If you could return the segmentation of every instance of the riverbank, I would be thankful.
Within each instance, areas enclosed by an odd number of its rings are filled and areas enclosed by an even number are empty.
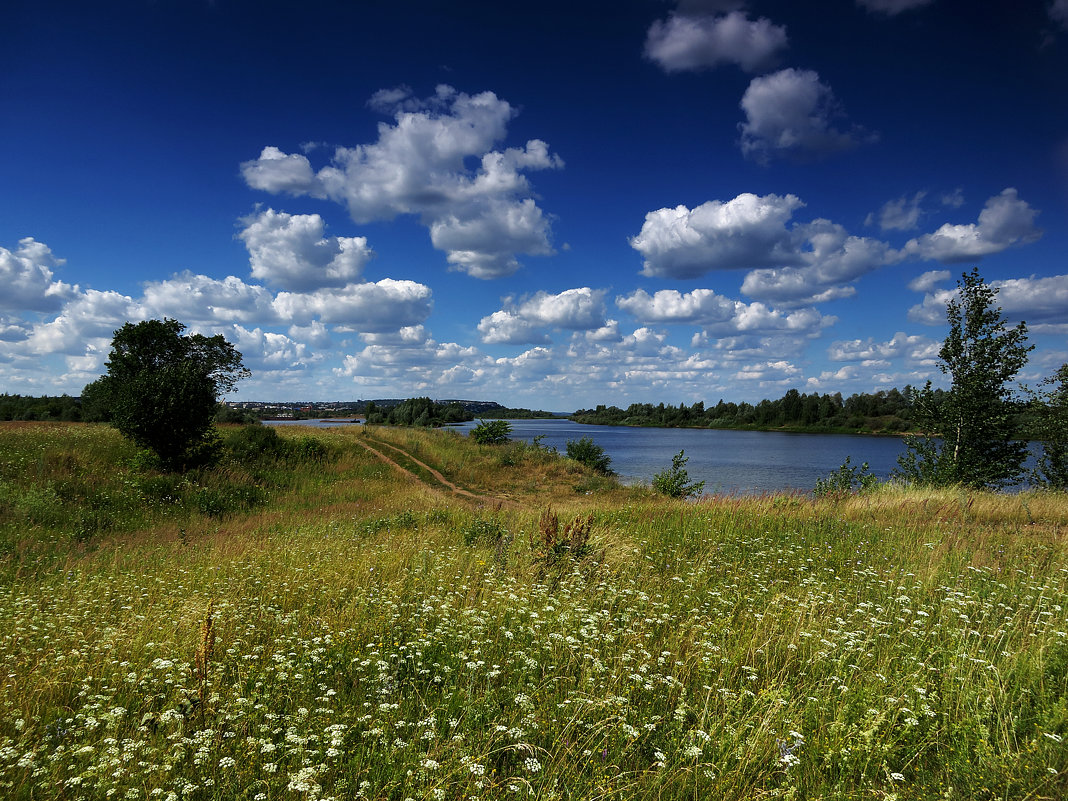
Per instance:
[[[684,449],[688,461],[687,468],[693,481],[705,481],[706,493],[722,495],[781,493],[810,493],[819,480],[838,470],[848,457],[857,465],[867,462],[873,474],[882,479],[889,479],[905,446],[901,438],[684,428],[605,426],[588,426],[568,420],[512,421],[512,437],[530,443],[537,439],[544,446],[565,452],[568,441],[589,437],[611,458],[611,468],[627,483],[648,485],[657,473],[669,467],[675,454]],[[458,426],[459,431],[468,431],[474,424]]]
[[[851,435],[901,437],[923,434],[921,430],[905,428],[891,431],[881,427],[861,426],[857,427],[790,424],[771,426],[764,426],[752,424],[714,425],[658,425],[650,423],[620,423],[598,422],[571,416],[566,418],[580,424],[594,426],[615,425],[623,427],[731,431],[763,432],[805,434]]]
[[[1068,635],[1068,501],[1062,496],[893,490],[831,501],[785,495],[678,502],[614,482],[526,442],[481,447],[452,432],[357,427],[280,429],[279,459],[257,457],[178,477],[155,473],[103,426],[25,426],[0,429],[0,658],[7,677],[0,687],[0,794],[7,798],[239,797],[508,798],[746,799],[755,797],[1062,798],[1068,791]],[[263,495],[225,508],[203,500],[236,498],[255,485]]]

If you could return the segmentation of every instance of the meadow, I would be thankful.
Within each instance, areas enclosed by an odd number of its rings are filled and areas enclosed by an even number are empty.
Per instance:
[[[82,424],[1,424],[0,437],[0,797],[8,799],[648,799],[1057,799],[1068,797],[1068,497],[1053,493],[1016,495],[881,488],[860,496],[710,497],[694,504],[662,498],[643,487],[624,487],[533,445],[479,446],[449,431],[285,429],[279,442],[238,428],[223,430],[224,458],[214,469],[168,476],[107,427]]]

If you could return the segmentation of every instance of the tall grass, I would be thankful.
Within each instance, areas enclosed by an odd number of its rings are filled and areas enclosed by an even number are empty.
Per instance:
[[[450,435],[377,429],[372,436],[386,438],[464,487],[513,495],[525,504],[481,508],[437,488],[413,487],[347,439],[367,434],[330,432],[333,460],[301,464],[287,486],[278,479],[263,505],[215,517],[187,508],[184,538],[165,517],[115,535],[97,531],[90,549],[71,537],[50,547],[68,551],[37,570],[16,569],[35,550],[8,551],[0,598],[0,796],[7,798],[309,799],[619,798],[1057,799],[1068,795],[1068,571],[1063,534],[1068,508],[1062,495],[997,496],[885,491],[843,502],[774,497],[678,503],[634,487],[575,493],[588,476],[544,455],[482,448]],[[104,428],[34,430],[50,452],[47,487],[90,457],[113,466],[99,491],[143,477]],[[582,523],[581,547],[550,548],[546,533]],[[17,482],[0,520],[8,527],[37,479]],[[522,471],[544,470],[545,488],[520,488],[505,459],[517,460]],[[30,447],[1,429],[0,452],[5,463]],[[230,465],[228,482],[249,469]]]

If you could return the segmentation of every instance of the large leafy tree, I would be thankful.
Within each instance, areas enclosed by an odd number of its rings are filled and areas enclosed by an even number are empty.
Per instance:
[[[243,366],[242,355],[222,336],[184,335],[185,326],[176,320],[164,319],[125,324],[115,332],[105,375],[86,388],[86,394],[108,409],[111,422],[124,436],[155,453],[167,469],[181,469],[208,461],[212,455],[213,433],[212,424],[219,398],[250,372]]]
[[[958,281],[958,295],[946,305],[950,330],[939,352],[941,371],[952,379],[950,389],[944,393],[933,392],[930,382],[914,396],[917,419],[926,430],[942,435],[937,439],[929,435],[909,439],[906,451],[899,460],[898,475],[911,482],[935,485],[961,485],[976,488],[994,488],[1020,480],[1027,453],[1027,443],[1018,437],[1017,408],[1013,398],[1013,383],[1033,347],[1027,344],[1027,327],[1023,321],[1008,329],[1001,308],[995,305],[997,289],[986,284],[975,268]]]
[[[1037,419],[1036,432],[1043,444],[1032,479],[1035,484],[1052,489],[1068,490],[1068,364],[1063,364],[1044,384],[1050,388],[1037,399]]]

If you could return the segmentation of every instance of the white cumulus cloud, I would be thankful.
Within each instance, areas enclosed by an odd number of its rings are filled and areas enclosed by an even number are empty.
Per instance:
[[[877,216],[873,214],[868,216],[866,224],[872,224],[877,220],[880,230],[911,230],[917,228],[922,211],[920,204],[926,195],[924,191],[918,191],[911,198],[904,196],[884,204]]]
[[[537,322],[525,319],[514,311],[504,310],[499,310],[479,320],[478,328],[482,341],[487,344],[524,344],[549,343],[548,335]]]
[[[506,137],[507,123],[516,115],[513,107],[490,91],[471,96],[441,85],[430,99],[416,100],[405,89],[377,93],[371,103],[376,108],[393,110],[394,124],[380,123],[377,142],[335,149],[331,163],[315,172],[306,156],[286,154],[275,146],[264,148],[259,158],[242,164],[242,172],[249,186],[271,192],[327,198],[345,205],[356,222],[392,219],[399,215],[415,215],[429,228],[434,246],[444,251],[451,267],[484,279],[512,274],[519,266],[516,254],[551,255],[550,221],[535,202],[525,171],[563,167],[563,163],[542,140],[532,139],[522,148],[491,149]],[[478,159],[478,169],[467,166],[471,159]]]
[[[760,269],[749,272],[742,283],[742,291],[750,297],[786,305],[797,305],[821,302],[852,296],[856,291],[849,283],[883,266],[900,261],[903,255],[882,241],[849,235],[843,227],[826,220],[817,220],[811,223],[796,226],[792,232],[798,245],[798,250],[803,266]]]
[[[810,158],[850,149],[874,138],[856,125],[844,131],[835,126],[842,113],[830,87],[820,81],[815,71],[788,68],[772,74],[754,78],[745,92],[740,104],[746,115],[746,121],[740,124],[741,137],[740,144],[743,154],[763,163],[775,157]]]
[[[735,315],[731,320],[704,327],[707,333],[715,335],[751,334],[755,333],[766,334],[776,332],[791,332],[805,337],[814,335],[823,328],[833,324],[837,318],[823,315],[814,309],[801,309],[793,311],[774,310],[759,302],[748,304],[736,301]]]
[[[273,308],[281,320],[298,326],[310,324],[313,320],[345,327],[358,332],[387,332],[422,323],[429,317],[432,307],[431,289],[425,285],[408,280],[387,279],[372,283],[351,284],[339,289],[323,289],[308,293],[280,292],[273,301]]]
[[[909,240],[904,250],[910,256],[950,263],[966,261],[1001,252],[1012,246],[1031,243],[1040,238],[1042,233],[1034,224],[1037,211],[1019,197],[1016,188],[1007,188],[1000,194],[988,199],[976,223],[966,224],[945,224],[933,233]]]
[[[264,330],[260,328],[248,329],[236,324],[224,333],[242,355],[245,366],[255,373],[264,370],[306,370],[318,360],[307,345],[295,340],[284,334]]]
[[[757,381],[763,386],[770,384],[796,381],[804,372],[798,367],[787,360],[777,360],[747,365],[735,373],[733,379],[744,381]]]
[[[756,195],[745,193],[729,201],[709,201],[692,210],[684,206],[647,213],[641,232],[629,243],[644,256],[643,275],[679,279],[698,277],[713,270],[750,269],[741,289],[750,297],[779,304],[804,305],[852,295],[855,290],[848,284],[863,275],[902,258],[902,254],[881,241],[851,235],[841,226],[823,219],[788,226],[794,211],[805,204],[794,195]]]
[[[512,308],[499,310],[481,320],[477,326],[483,342],[489,344],[530,344],[547,342],[548,338],[544,328],[554,328],[578,331],[602,332],[608,325],[604,301],[605,291],[583,287],[571,289],[555,294],[539,291]]]
[[[709,289],[696,289],[684,294],[676,290],[660,290],[651,296],[644,290],[639,289],[630,295],[617,297],[615,301],[617,307],[629,313],[641,322],[658,323],[689,323],[701,325],[718,323],[733,319],[736,309],[736,301],[719,295]]]
[[[64,260],[56,258],[49,247],[31,237],[20,239],[15,252],[0,246],[0,286],[4,287],[0,294],[0,309],[11,311],[56,311],[77,293],[79,288],[54,279],[53,269],[62,265]]]
[[[236,322],[247,323],[268,322],[275,318],[271,293],[262,286],[247,283],[233,275],[220,280],[186,271],[166,280],[146,283],[144,287],[143,302],[146,318],[169,317],[179,319],[188,324],[222,324]]]
[[[361,276],[363,268],[373,255],[365,237],[325,237],[325,223],[319,214],[294,215],[269,209],[256,216],[245,220],[246,226],[238,235],[249,251],[252,276],[269,284],[292,290],[304,290],[342,286],[355,281]]]
[[[907,286],[911,290],[917,292],[931,292],[937,284],[941,283],[947,280],[952,276],[949,270],[932,270],[924,273],[910,281]]]
[[[143,309],[134,299],[114,291],[99,291],[90,289],[67,302],[59,314],[52,320],[34,325],[26,342],[28,352],[40,355],[60,353],[76,356],[84,355],[87,351],[107,354],[114,331],[130,320],[143,319]]]
[[[759,302],[748,303],[723,297],[708,289],[697,289],[684,294],[674,290],[660,290],[651,296],[644,290],[640,289],[627,296],[617,297],[615,301],[618,307],[634,316],[639,322],[653,324],[689,324],[701,326],[704,333],[693,342],[695,346],[714,338],[721,340],[735,336],[772,335],[779,332],[790,332],[801,338],[811,337],[836,321],[835,317],[822,315],[816,309],[778,310]]]
[[[327,196],[305,155],[287,154],[273,146],[265,146],[257,160],[242,163],[241,168],[244,179],[251,188],[263,190],[274,194],[283,192],[296,195],[308,194],[320,198]]]
[[[879,342],[871,338],[864,340],[834,341],[827,349],[828,357],[833,361],[880,362],[890,359],[912,356],[917,353],[925,353],[932,341],[928,338],[916,335],[907,335],[903,332],[897,332],[891,340],[884,342]]]
[[[550,255],[552,251],[548,244],[548,221],[541,210],[531,198],[516,202],[488,203],[485,215],[474,217],[463,217],[448,213],[430,224],[431,241],[435,247],[447,253],[447,260],[451,266],[477,278],[492,279],[514,273],[521,266],[514,254]]]
[[[1068,332],[1068,287],[1068,275],[1039,277],[993,281],[988,284],[998,291],[993,302],[1000,307],[1010,322],[1025,320],[1033,331],[1039,332],[1062,333]],[[926,295],[921,303],[911,308],[908,313],[909,319],[929,325],[944,325],[946,321],[946,304],[959,295],[959,288],[934,290]]]
[[[629,242],[644,258],[642,274],[652,277],[695,278],[714,270],[742,269],[795,263],[800,260],[786,225],[795,210],[805,205],[794,195],[781,196],[772,194],[764,196],[744,193],[729,201],[709,201],[691,210],[684,205],[648,212],[640,233]]]
[[[778,52],[787,46],[786,29],[765,18],[750,20],[744,12],[736,10],[724,15],[672,13],[667,20],[656,20],[648,30],[645,46],[645,55],[666,71],[671,72],[712,68],[725,63],[735,64],[751,73],[772,64]]]

